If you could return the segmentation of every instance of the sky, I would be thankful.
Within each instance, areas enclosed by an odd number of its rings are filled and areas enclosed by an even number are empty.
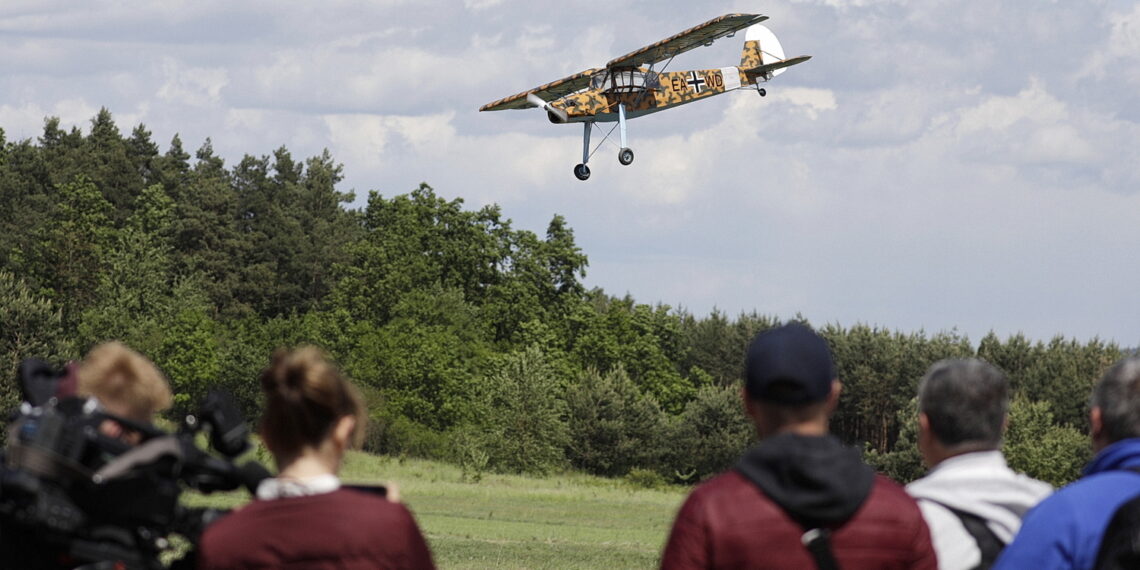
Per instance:
[[[428,182],[442,198],[462,198],[470,209],[496,203],[515,228],[543,234],[553,215],[564,215],[589,261],[585,284],[697,314],[750,312],[848,326],[864,324],[905,332],[958,332],[976,342],[989,331],[1047,341],[1054,336],[1140,346],[1140,145],[1140,3],[1120,0],[979,2],[962,0],[816,0],[756,1],[614,0],[594,6],[545,0],[286,0],[129,2],[124,0],[5,0],[0,6],[0,122],[8,141],[38,138],[47,116],[88,132],[91,119],[105,106],[125,134],[142,122],[164,153],[176,133],[191,153],[208,139],[231,167],[247,154],[262,156],[284,146],[298,159],[329,151],[345,172],[339,190],[355,192],[359,208],[372,190],[390,198]],[[591,160],[592,178],[580,183],[571,172],[581,158],[581,125],[552,125],[538,109],[478,113],[481,105],[591,67],[710,19],[733,12],[764,14],[787,54],[813,57],[766,84],[767,97],[743,90],[630,121],[627,129],[635,163],[619,166],[616,144],[604,143]],[[669,70],[732,66],[740,61],[739,35],[678,56]]]

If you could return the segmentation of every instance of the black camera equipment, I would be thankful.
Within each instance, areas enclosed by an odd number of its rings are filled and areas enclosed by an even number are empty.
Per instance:
[[[270,473],[254,461],[238,466],[234,460],[248,449],[248,427],[231,399],[221,392],[209,392],[197,414],[186,415],[176,433],[170,434],[152,425],[144,425],[105,412],[96,399],[73,396],[75,378],[38,360],[26,360],[20,365],[19,380],[24,401],[9,424],[8,443],[0,467],[0,568],[166,568],[159,556],[170,548],[170,535],[181,535],[194,545],[205,527],[225,512],[207,508],[187,508],[178,501],[184,487],[207,493],[244,487],[251,490]],[[108,420],[124,430],[138,434],[137,443],[106,435],[100,428]],[[196,438],[206,432],[213,454],[197,446]]]

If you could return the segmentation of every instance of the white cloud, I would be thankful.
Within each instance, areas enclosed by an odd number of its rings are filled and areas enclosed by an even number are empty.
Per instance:
[[[144,121],[161,142],[179,132],[191,152],[208,136],[229,164],[285,146],[299,159],[329,148],[346,173],[345,188],[401,193],[426,180],[444,196],[465,198],[470,206],[498,202],[519,227],[541,231],[554,212],[566,215],[591,263],[589,285],[703,311],[713,308],[807,315],[817,322],[867,321],[905,330],[959,327],[976,339],[990,327],[1045,337],[1057,332],[1084,337],[1098,334],[1134,344],[1140,339],[1140,312],[1127,303],[1140,271],[1118,263],[1140,239],[1133,212],[1140,211],[1139,92],[1140,7],[1129,5],[807,0],[764,8],[789,54],[810,53],[814,58],[772,81],[765,99],[749,93],[727,95],[630,122],[629,138],[637,157],[631,167],[617,165],[615,145],[606,144],[590,161],[593,177],[582,184],[570,172],[581,159],[581,126],[549,125],[541,113],[476,113],[481,104],[595,65],[721,12],[758,10],[740,0],[715,6],[669,1],[648,15],[637,2],[614,2],[603,21],[559,2],[482,0],[289,2],[204,0],[146,5],[119,0],[17,2],[0,9],[0,85],[0,122],[9,140],[39,136],[45,115],[85,128],[101,106],[109,107],[121,126]],[[734,62],[740,45],[719,42],[675,62],[672,69]]]
[[[225,69],[187,66],[171,58],[164,58],[161,64],[161,71],[164,81],[155,94],[161,99],[169,102],[183,104],[194,107],[203,107],[219,103],[221,90],[229,83],[228,73]]]

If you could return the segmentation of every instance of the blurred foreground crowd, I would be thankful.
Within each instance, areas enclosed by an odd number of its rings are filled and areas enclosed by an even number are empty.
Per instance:
[[[1010,388],[1004,372],[979,359],[949,359],[933,364],[918,385],[918,447],[929,472],[904,487],[869,467],[859,453],[829,433],[829,420],[839,404],[843,386],[827,343],[806,325],[792,323],[759,333],[747,348],[742,403],[759,439],[731,469],[696,486],[679,509],[661,556],[662,569],[735,568],[818,568],[822,569],[941,568],[1140,568],[1140,357],[1128,357],[1106,370],[1090,395],[1090,440],[1095,454],[1079,480],[1059,490],[1010,469],[999,449],[1008,423]],[[359,393],[320,349],[304,347],[276,352],[258,378],[265,400],[258,432],[276,464],[276,474],[258,481],[254,500],[206,526],[198,545],[196,563],[199,568],[433,568],[431,552],[413,517],[390,485],[385,495],[342,485],[338,476],[346,450],[361,443],[366,415]],[[97,426],[102,435],[136,446],[141,435],[131,427],[150,422],[173,401],[169,385],[151,361],[120,343],[108,343],[96,347],[73,369],[74,392],[97,401],[111,418]]]

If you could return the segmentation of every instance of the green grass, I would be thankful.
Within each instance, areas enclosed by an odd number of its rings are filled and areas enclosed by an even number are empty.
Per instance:
[[[640,489],[623,482],[577,474],[565,474],[539,478],[486,473],[479,483],[463,481],[460,468],[443,463],[411,459],[404,460],[350,452],[340,476],[346,483],[377,484],[396,481],[402,501],[412,510],[431,547],[438,567],[445,569],[486,568],[604,568],[608,570],[655,568],[673,517],[686,492],[684,488]],[[245,493],[190,498],[188,502],[233,508],[246,500]]]

